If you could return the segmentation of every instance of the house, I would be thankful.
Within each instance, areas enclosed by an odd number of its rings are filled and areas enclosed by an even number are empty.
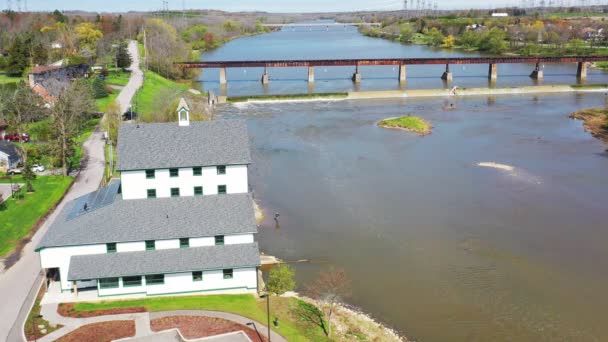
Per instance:
[[[184,293],[240,293],[257,291],[258,268],[260,264],[259,249],[254,237],[257,232],[252,198],[248,191],[247,168],[251,161],[246,123],[239,120],[200,122],[189,122],[189,109],[185,101],[180,101],[178,112],[178,123],[124,124],[119,129],[117,168],[121,171],[121,177],[102,189],[76,199],[66,205],[38,246],[42,268],[54,279],[62,292],[71,292],[76,295],[84,290],[96,291],[96,297],[133,294],[144,296]]]
[[[493,17],[508,17],[509,15],[508,13],[504,12],[495,12],[490,15]]]
[[[19,149],[16,145],[9,141],[0,140],[0,171],[6,172],[9,169],[18,167],[22,162],[22,158],[21,153]]]
[[[47,66],[36,66],[28,75],[28,83],[30,87],[44,99],[48,106],[51,106],[62,90],[66,88],[70,81],[80,78],[88,77],[88,65],[82,65],[65,66],[57,65],[49,65]]]

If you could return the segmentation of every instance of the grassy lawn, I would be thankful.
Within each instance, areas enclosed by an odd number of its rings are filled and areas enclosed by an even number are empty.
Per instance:
[[[415,132],[419,134],[425,135],[431,133],[431,126],[428,122],[421,118],[413,116],[408,115],[403,117],[384,119],[377,124],[381,127],[390,128],[398,128],[407,130]]]
[[[0,256],[4,256],[10,253],[24,237],[28,235],[33,227],[39,219],[47,213],[61,198],[73,180],[72,178],[59,176],[38,176],[33,184],[35,192],[31,194],[24,194],[22,200],[9,199],[5,202],[5,208],[0,211],[0,252]],[[24,182],[20,177],[13,177],[13,182]],[[10,183],[9,179],[4,178],[0,178],[0,183]]]
[[[122,71],[121,69],[120,69],[113,68],[109,69],[109,74],[105,79],[106,84],[111,85],[126,86],[130,78],[131,74],[132,73]]]
[[[265,324],[267,319],[266,310],[266,302],[248,294],[241,295],[215,295],[199,296],[159,297],[129,300],[105,301],[94,303],[76,303],[74,307],[76,312],[134,307],[144,307],[149,311],[186,310],[208,310],[229,312],[244,316]],[[273,297],[269,299],[271,304],[271,320],[278,316],[280,323],[279,328],[273,329],[290,341],[327,341],[320,328],[305,324],[290,313],[291,307],[295,305],[297,299],[293,298]]]
[[[0,84],[15,83],[17,83],[24,79],[21,77],[10,77],[3,73],[0,73]]]
[[[138,92],[134,102],[135,106],[135,110],[143,121],[150,121],[150,117],[159,110],[159,106],[169,103],[177,99],[190,88],[187,85],[181,84],[165,78],[151,71],[146,71],[142,88]]]
[[[120,91],[116,90],[108,96],[104,98],[97,99],[95,100],[97,105],[98,111],[104,113],[105,113],[109,105],[115,101],[118,96],[119,92]]]
[[[51,325],[48,321],[43,318],[36,318],[36,316],[40,314],[41,309],[40,302],[45,293],[44,289],[45,288],[41,287],[33,307],[28,316],[24,326],[24,332],[29,342],[30,341],[36,339],[49,334],[58,329],[63,325],[55,326]],[[46,334],[42,334],[38,325],[43,325],[45,330],[46,330]]]

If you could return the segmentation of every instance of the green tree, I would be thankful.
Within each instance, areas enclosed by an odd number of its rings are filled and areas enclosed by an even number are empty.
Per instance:
[[[445,37],[444,36],[437,28],[433,27],[428,31],[427,35],[429,44],[433,46],[439,46],[442,44]]]
[[[39,43],[33,47],[32,52],[32,61],[34,64],[43,65],[47,63],[48,59],[48,51],[44,46],[43,44]]]
[[[95,99],[97,99],[104,98],[108,96],[108,93],[106,87],[105,81],[98,77],[93,81],[92,86],[93,94]]]
[[[29,65],[28,59],[29,57],[27,48],[26,48],[24,40],[19,36],[16,36],[11,43],[8,52],[8,58],[7,65],[5,69],[7,74],[11,76],[22,76],[25,70]]]
[[[400,30],[400,39],[399,37],[400,42],[406,44],[411,42],[414,36],[414,33],[410,25],[403,25]]]
[[[507,34],[502,30],[498,28],[492,28],[492,29],[484,33],[480,43],[480,50],[489,52],[493,54],[500,54],[506,51],[508,44],[506,40]]]
[[[132,62],[132,59],[130,54],[129,53],[128,48],[128,44],[124,41],[119,44],[119,45],[116,56],[116,63],[117,67],[122,68],[126,68],[130,66]]]
[[[468,30],[459,36],[458,41],[460,45],[468,49],[478,48],[480,40],[479,34],[476,31]]]
[[[66,23],[68,19],[61,11],[57,10],[56,9],[53,13],[53,17],[54,17],[56,22],[65,23]]]
[[[266,285],[267,291],[276,294],[274,295],[279,295],[283,294],[288,291],[295,290],[294,271],[289,265],[282,264],[270,270],[267,284]]]
[[[28,159],[25,164],[25,165],[23,169],[23,180],[25,181],[27,192],[30,193],[34,192],[33,182],[36,178],[37,176],[33,170],[32,169],[33,165],[32,164],[32,160]]]
[[[97,28],[94,23],[88,22],[82,22],[77,25],[74,29],[76,35],[80,44],[81,48],[87,47],[91,50],[95,50],[99,39],[103,38],[103,32]]]

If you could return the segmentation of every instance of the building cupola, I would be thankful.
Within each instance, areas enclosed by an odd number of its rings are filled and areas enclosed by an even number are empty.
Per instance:
[[[189,114],[190,110],[188,105],[184,98],[182,97],[179,102],[178,108],[177,109],[179,126],[189,126]]]

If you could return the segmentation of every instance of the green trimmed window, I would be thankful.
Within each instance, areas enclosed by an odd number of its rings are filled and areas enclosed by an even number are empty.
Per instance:
[[[194,195],[203,195],[203,187],[201,186],[195,186],[194,189]]]
[[[131,276],[127,277],[123,277],[123,287],[130,287],[141,286],[142,284],[142,277],[140,276]]]
[[[156,198],[156,189],[148,189],[147,192],[147,198],[149,199]]]
[[[107,243],[106,245],[107,253],[115,253],[117,252],[117,248],[116,243]]]
[[[179,175],[179,169],[175,168],[171,168],[170,170],[169,168],[170,177],[178,177]]]
[[[189,247],[189,238],[180,238],[179,240],[180,244],[180,248],[185,248]]]
[[[155,250],[155,241],[153,240],[146,240],[145,242],[145,246],[146,250]]]
[[[226,194],[227,192],[227,186],[225,185],[218,185],[218,194]]]
[[[171,188],[171,197],[179,197],[180,195],[180,189],[178,188]]]
[[[113,278],[105,278],[99,279],[99,285],[100,289],[105,289],[118,288],[119,286],[119,278],[115,277]]]
[[[203,272],[201,271],[193,271],[192,274],[192,279],[194,282],[198,281],[202,281],[203,279]]]
[[[224,245],[224,236],[222,235],[217,235],[219,236],[215,236],[215,245]]]
[[[218,175],[222,175],[226,174],[226,166],[222,165],[223,166],[217,166],[217,173]]]
[[[233,279],[233,269],[224,269],[223,272],[223,278],[226,279]]]
[[[151,169],[153,170],[147,170],[145,171],[146,179],[154,179],[155,177],[155,170]]]
[[[146,281],[146,285],[157,285],[164,284],[164,274],[158,274],[154,275],[146,275],[145,277]]]
[[[196,176],[202,176],[202,167],[193,167],[193,175]]]

